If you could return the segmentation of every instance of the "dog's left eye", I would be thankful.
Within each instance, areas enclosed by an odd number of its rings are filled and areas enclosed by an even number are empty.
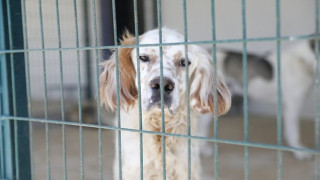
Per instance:
[[[185,67],[186,65],[186,61],[183,57],[183,59],[181,59],[180,63],[179,61],[179,66]],[[192,62],[188,61],[188,65],[192,64],[190,63]]]
[[[141,55],[140,54],[139,59],[144,62],[148,62],[149,61],[149,57],[146,55]]]

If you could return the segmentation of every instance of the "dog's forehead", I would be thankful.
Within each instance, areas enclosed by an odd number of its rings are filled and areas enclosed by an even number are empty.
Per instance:
[[[179,33],[175,31],[166,29],[162,29],[162,43],[172,43],[183,42],[183,36]],[[173,45],[171,46],[162,46],[163,54],[164,56],[171,57],[184,56],[184,49],[185,49],[183,45]],[[153,30],[147,32],[140,37],[140,44],[158,44],[159,42],[159,31],[157,30]],[[160,56],[160,50],[159,46],[149,46],[145,47],[141,47],[140,50],[141,53],[152,54],[157,55],[155,56]]]
[[[162,56],[173,58],[181,58],[185,56],[185,51],[184,46],[178,45],[174,45],[176,46],[164,46],[162,49]],[[140,54],[146,54],[155,56],[160,57],[160,48],[157,46],[153,46],[151,47],[141,47],[140,50]]]
[[[183,42],[184,40],[183,35],[173,30],[165,29],[166,28],[162,29],[162,33],[161,40],[162,38],[162,43],[172,43]],[[159,31],[157,28],[156,30],[152,30],[145,33],[146,34],[141,35],[140,42],[140,44],[158,44],[159,42]]]

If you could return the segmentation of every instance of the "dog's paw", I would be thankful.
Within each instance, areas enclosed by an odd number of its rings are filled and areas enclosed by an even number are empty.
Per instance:
[[[312,154],[304,152],[293,152],[294,157],[299,160],[308,160],[312,159],[313,155],[312,157]]]
[[[205,157],[209,157],[213,155],[213,149],[212,145],[211,147],[209,143],[203,143],[201,146],[201,147],[200,151],[203,156]]]

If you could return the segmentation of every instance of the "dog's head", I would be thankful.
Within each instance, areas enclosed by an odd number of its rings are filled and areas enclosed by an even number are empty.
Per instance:
[[[137,104],[138,92],[138,86],[141,86],[141,95],[143,111],[147,111],[160,110],[161,100],[161,81],[163,82],[163,95],[164,105],[171,113],[175,113],[178,109],[186,107],[186,96],[187,92],[186,81],[186,65],[188,62],[189,68],[189,74],[190,104],[192,109],[201,113],[214,113],[214,78],[214,71],[211,57],[205,50],[198,46],[194,45],[188,45],[188,60],[186,58],[184,45],[175,45],[171,46],[162,46],[162,59],[159,46],[147,46],[139,48],[139,54],[137,54],[135,48],[122,48],[118,49],[119,75],[120,86],[119,84],[120,107],[127,111]],[[111,108],[111,110],[115,110],[117,106],[116,92],[117,88],[116,83],[116,79],[115,54],[113,54],[110,59],[104,63],[104,70],[100,76],[100,93],[102,102]],[[231,104],[231,95],[219,71],[217,73],[217,111],[219,115],[226,113],[229,109]],[[184,39],[182,35],[172,30],[162,29],[162,42],[166,43],[183,42]],[[139,37],[139,44],[155,44],[159,43],[159,30],[153,30],[147,32]],[[122,45],[126,45],[135,44],[135,37],[126,33],[121,42]],[[138,60],[140,63],[140,84],[138,84],[137,65]],[[161,58],[162,60],[163,78],[161,79]]]

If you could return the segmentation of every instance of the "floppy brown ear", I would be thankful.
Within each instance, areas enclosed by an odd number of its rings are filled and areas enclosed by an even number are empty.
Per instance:
[[[133,48],[119,48],[118,52],[119,72],[119,80],[120,82],[119,87],[120,103],[120,107],[126,109],[124,110],[129,110],[130,107],[134,106],[138,93],[135,83],[136,73],[133,64],[131,56],[131,52]],[[117,100],[116,96],[117,92],[116,77],[116,56],[114,52],[108,61],[103,62],[104,69],[100,76],[100,96],[101,104],[104,104],[109,107],[112,111],[116,110],[117,106]],[[130,45],[135,44],[135,39],[130,33],[126,32],[121,41],[121,45]]]
[[[205,52],[199,52],[199,62],[191,77],[191,88],[190,92],[191,98],[191,106],[197,111],[201,113],[209,113],[214,114],[214,85],[215,87],[214,78],[214,73],[213,69],[212,60],[210,56]],[[230,108],[231,104],[231,95],[229,90],[224,80],[222,75],[218,69],[217,72],[217,88],[216,86],[217,92],[217,111],[218,115],[222,115],[228,112]]]

